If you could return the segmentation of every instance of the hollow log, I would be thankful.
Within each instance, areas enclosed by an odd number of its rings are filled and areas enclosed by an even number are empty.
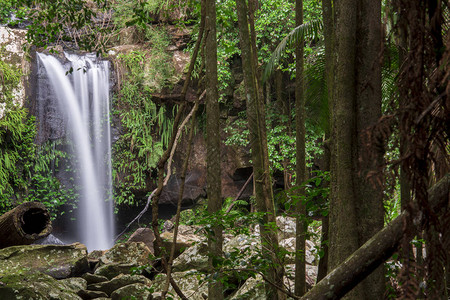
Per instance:
[[[49,213],[44,205],[38,202],[27,202],[20,205],[0,216],[0,249],[16,245],[25,245],[30,244],[37,240],[48,236],[52,230],[51,222]]]

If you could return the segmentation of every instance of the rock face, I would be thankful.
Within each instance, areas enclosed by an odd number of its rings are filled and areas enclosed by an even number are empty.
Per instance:
[[[15,274],[22,273],[26,273],[31,270],[40,272],[51,276],[57,279],[80,275],[88,271],[87,250],[85,246],[79,243],[68,245],[39,245],[17,246],[10,247],[0,250],[0,274],[5,273],[10,273]]]
[[[0,26],[0,48],[3,48],[1,59],[5,62],[10,64],[17,68],[23,72],[23,74],[30,74],[30,63],[26,60],[25,53],[22,47],[27,44],[26,37],[26,30],[18,29],[14,29]],[[15,97],[14,102],[21,106],[25,105],[27,82],[23,80],[20,87],[16,89],[13,93]],[[0,117],[2,119],[4,107],[5,109],[4,103],[0,103]]]

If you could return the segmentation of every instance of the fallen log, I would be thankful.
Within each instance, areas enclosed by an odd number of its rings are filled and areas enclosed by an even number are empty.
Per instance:
[[[20,205],[0,216],[0,249],[16,245],[25,245],[30,244],[37,240],[48,236],[52,230],[51,222],[49,213],[44,205],[38,202],[27,202]]]
[[[404,226],[419,228],[425,216],[421,213],[410,218],[408,211],[404,211],[401,215],[391,222],[376,234],[318,283],[307,293],[299,299],[305,300],[316,299],[340,299],[366,277],[385,261],[390,258],[397,249],[403,235],[403,230]],[[449,209],[450,205],[449,199],[450,179],[449,173],[429,190],[429,201],[435,213],[443,209]],[[412,218],[413,222],[408,223]]]

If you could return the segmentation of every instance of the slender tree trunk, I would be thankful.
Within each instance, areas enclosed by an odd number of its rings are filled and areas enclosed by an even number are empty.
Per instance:
[[[221,160],[220,151],[220,114],[218,98],[217,59],[216,19],[216,9],[215,0],[206,0],[206,49],[205,53],[206,67],[206,119],[207,136],[206,140],[207,144],[207,184],[208,206],[208,213],[212,215],[216,214],[222,207],[221,186],[221,173],[220,164]],[[208,299],[223,299],[223,287],[220,280],[221,276],[219,270],[215,267],[213,262],[217,261],[216,257],[221,257],[223,240],[222,233],[222,226],[219,224],[214,224],[212,229],[213,233],[208,237],[209,257],[209,273],[214,275],[215,280],[209,283],[208,290]]]
[[[369,131],[376,124],[381,116],[381,47],[382,43],[381,36],[381,0],[363,0],[358,2],[358,8],[356,56],[356,105],[355,109],[357,134],[355,148],[356,155],[353,161],[355,170],[354,185],[356,193],[356,205],[358,236],[358,247],[363,244],[383,227],[384,220],[383,193],[383,186],[378,185],[376,178],[382,178],[382,174],[375,174],[383,163],[383,140],[378,145],[368,141]],[[381,266],[363,282],[363,288],[366,299],[383,299],[385,290],[384,270]],[[376,175],[369,178],[371,173]]]
[[[254,186],[257,210],[266,213],[263,222],[260,227],[263,254],[267,260],[271,262],[267,274],[267,278],[273,283],[279,286],[283,286],[283,267],[280,260],[277,256],[278,248],[278,244],[277,231],[265,226],[270,223],[275,224],[276,220],[272,191],[272,186],[268,162],[267,143],[265,129],[263,103],[260,101],[258,80],[252,54],[252,49],[247,15],[248,11],[245,0],[236,0],[237,9],[239,32],[242,59],[247,102],[247,114],[250,137],[250,146],[252,150],[252,160],[254,172]],[[266,283],[266,293],[267,299],[284,299],[286,295],[271,285]]]
[[[296,130],[296,186],[300,187],[307,177],[306,171],[305,154],[305,99],[303,89],[303,62],[304,64],[303,51],[304,42],[302,38],[296,45],[296,71],[295,90]],[[296,206],[298,215],[296,221],[296,248],[295,271],[295,295],[300,296],[306,292],[306,266],[305,262],[306,244],[305,245],[307,227],[306,216],[306,206],[303,199],[304,193],[304,188],[299,188],[299,200]],[[296,26],[303,24],[303,0],[296,0]]]
[[[325,140],[326,142],[324,154],[325,164],[325,171],[330,171],[331,169],[333,149],[332,130],[334,122],[332,115],[334,110],[333,107],[334,62],[334,56],[333,58],[334,48],[333,38],[334,36],[334,22],[332,0],[322,0],[322,9],[324,28],[325,52],[325,74],[327,90],[327,94],[329,114],[329,123],[326,129],[325,136]],[[317,282],[326,276],[328,267],[328,257],[329,249],[328,245],[329,235],[329,216],[328,214],[322,218],[322,232],[321,245],[323,252],[323,256],[320,258],[318,271]]]

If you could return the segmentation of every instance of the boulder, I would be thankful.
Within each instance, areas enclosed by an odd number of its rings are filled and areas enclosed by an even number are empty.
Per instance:
[[[194,243],[198,243],[202,240],[199,236],[191,234],[187,234],[189,235],[177,235],[177,239],[175,247],[175,257],[176,257],[180,254],[186,249],[193,245]],[[161,234],[161,238],[163,239],[163,246],[166,250],[168,254],[169,253],[173,243],[173,238],[174,234],[171,232],[165,232]]]
[[[16,246],[5,248],[0,250],[0,276],[2,273],[17,274],[21,274],[34,271],[38,271],[49,275],[57,279],[78,276],[83,274],[88,271],[87,250],[83,244],[77,243],[69,245],[36,245]]]
[[[279,240],[295,237],[296,229],[296,222],[295,218],[290,217],[286,216],[277,216],[276,221],[277,221],[278,231],[278,236]],[[259,231],[259,226],[258,224],[255,228],[255,234],[259,236],[260,229]]]
[[[200,271],[208,271],[208,247],[206,243],[198,243],[188,248],[174,260],[173,265],[173,272],[180,272],[189,270],[194,269]]]
[[[133,264],[138,266],[142,266],[149,263],[149,258],[151,254],[150,250],[144,243],[140,242],[127,242],[123,243],[119,243],[115,245],[102,256],[100,257],[99,261],[100,265],[115,263],[124,264]]]
[[[307,264],[306,265],[306,279],[307,287],[308,289],[312,287],[315,283],[317,278],[318,267]],[[286,286],[291,287],[292,287],[291,291],[295,290],[294,289],[295,269],[295,264],[290,264],[285,266],[285,277],[284,282]]]
[[[103,298],[107,298],[108,296],[105,292],[99,291],[84,290],[80,290],[77,294],[84,300],[96,299]]]
[[[111,294],[111,298],[112,300],[133,299],[141,299],[143,300],[148,299],[150,295],[150,291],[149,286],[146,285],[141,283],[134,283],[120,288],[116,290]]]
[[[86,280],[87,284],[90,284],[104,282],[109,280],[107,277],[99,275],[88,273],[85,274],[81,277]]]
[[[252,277],[246,280],[242,286],[228,299],[230,300],[234,300],[255,299],[261,300],[266,299],[265,291],[264,288],[264,284],[261,275],[257,275],[256,278],[252,278]]]
[[[291,253],[285,258],[286,263],[294,263],[295,257],[295,249],[296,239],[293,237],[289,237],[291,238],[284,239],[279,242],[280,247],[282,247]],[[314,245],[311,241],[307,240],[306,241],[306,252],[305,259],[307,264],[312,264],[314,263],[316,259],[314,253],[310,250],[314,249]]]
[[[181,272],[176,272],[172,273],[172,276],[186,297],[191,300],[202,300],[206,299],[202,296],[208,294],[207,282],[204,281],[205,275],[192,270],[191,271]],[[166,274],[159,274],[154,278],[152,286],[155,292],[153,295],[154,297],[158,295],[158,293],[162,291],[166,280]],[[174,299],[180,299],[176,294],[170,285],[168,292],[174,295]]]
[[[243,234],[239,234],[228,241],[228,242],[224,244],[223,250],[226,257],[233,253],[237,254],[236,258],[242,260],[234,262],[239,265],[244,266],[248,265],[251,261],[251,256],[258,255],[261,247],[260,238],[255,236]]]
[[[60,300],[58,299],[77,300],[81,300],[82,298],[78,296],[72,286],[63,281],[59,281],[48,275],[37,272],[32,273],[28,272],[27,274],[19,274],[21,273],[2,275],[0,278],[0,299],[10,300],[27,299],[31,299],[36,300],[41,299]]]
[[[130,237],[127,242],[141,242],[145,244],[148,247],[152,254],[154,253],[153,244],[153,242],[155,238],[153,232],[150,228],[138,228]]]
[[[106,293],[109,297],[116,290],[122,287],[132,284],[139,283],[149,287],[151,285],[151,281],[145,277],[141,275],[125,275],[121,274],[109,281],[98,283],[88,285],[87,289],[94,291],[100,291]]]
[[[131,274],[133,270],[133,269],[139,267],[135,264],[128,264],[110,263],[112,264],[108,264],[98,267],[93,274],[105,277],[109,280],[121,274]]]
[[[85,279],[78,277],[71,277],[73,278],[68,278],[59,280],[59,282],[64,284],[71,288],[75,293],[77,293],[81,290],[83,290],[87,288],[87,282]]]

